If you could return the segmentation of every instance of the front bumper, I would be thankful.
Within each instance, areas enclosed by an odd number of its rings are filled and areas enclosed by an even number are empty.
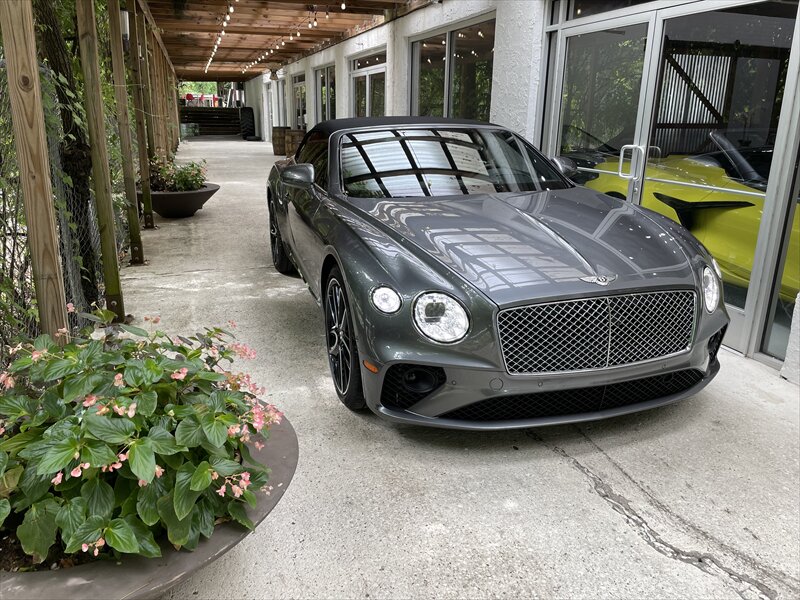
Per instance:
[[[392,421],[444,428],[474,430],[492,430],[522,428],[597,420],[667,405],[698,393],[712,380],[720,369],[716,354],[721,336],[712,342],[713,335],[697,341],[690,352],[644,363],[594,371],[543,375],[512,376],[502,370],[466,368],[437,361],[404,361],[403,365],[416,364],[438,370],[442,375],[434,390],[404,403],[388,401],[384,389],[389,371],[396,363],[384,364],[377,375],[362,368],[362,378],[367,405],[377,414]],[[480,410],[481,406],[489,407],[503,404],[503,410]],[[546,408],[531,410],[530,403],[539,404],[548,403]],[[509,406],[518,408],[519,417],[515,416]]]

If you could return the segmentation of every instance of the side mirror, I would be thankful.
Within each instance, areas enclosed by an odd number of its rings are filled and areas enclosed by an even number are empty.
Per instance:
[[[314,182],[315,174],[313,165],[305,163],[291,165],[283,169],[280,175],[280,179],[283,184],[289,187],[300,189],[308,189],[312,187]]]
[[[561,174],[570,179],[574,178],[578,173],[578,169],[574,160],[570,158],[562,156],[557,156],[551,159]]]

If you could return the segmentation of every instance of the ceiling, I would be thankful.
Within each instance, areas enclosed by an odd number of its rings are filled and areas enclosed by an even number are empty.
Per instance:
[[[325,4],[294,0],[146,0],[178,78],[191,81],[246,81],[272,66],[288,64],[319,49],[320,45],[335,43],[356,33],[383,23],[385,19],[405,14],[420,4],[419,0],[345,0],[345,11],[341,8],[342,0]],[[212,61],[208,63],[218,37],[222,39]],[[270,50],[269,55],[256,64],[249,66]],[[221,25],[226,14],[231,16],[225,27]],[[313,26],[315,11],[317,26]]]

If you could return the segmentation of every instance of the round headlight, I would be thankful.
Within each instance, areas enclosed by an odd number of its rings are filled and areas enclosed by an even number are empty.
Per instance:
[[[465,310],[458,301],[446,294],[433,292],[423,294],[417,298],[414,307],[414,320],[417,327],[424,335],[437,342],[450,343],[458,341],[465,336],[469,328],[469,319]]]
[[[705,308],[708,313],[712,313],[718,306],[720,298],[720,287],[719,280],[710,267],[704,267],[702,279],[704,300]]]
[[[396,313],[401,307],[402,301],[398,293],[389,287],[382,286],[373,290],[371,298],[373,304],[378,311],[388,314]]]

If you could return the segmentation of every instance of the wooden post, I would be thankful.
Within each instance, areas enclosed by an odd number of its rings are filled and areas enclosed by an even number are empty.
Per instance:
[[[147,148],[149,160],[155,158],[155,137],[153,117],[153,106],[151,90],[147,37],[147,31],[143,14],[136,12],[136,22],[138,43],[141,51],[139,58],[140,62],[140,73],[144,105],[144,110],[147,133]]]
[[[126,208],[131,250],[131,264],[140,265],[145,263],[141,237],[138,210],[138,203],[133,166],[132,145],[130,123],[128,109],[128,99],[124,57],[120,19],[120,9],[119,0],[109,0],[108,6],[113,77],[117,110],[117,118],[119,129],[124,184],[127,200]]]
[[[59,330],[67,327],[66,302],[55,216],[39,75],[32,7],[30,0],[22,2],[0,2],[0,23],[8,72],[8,84],[15,142],[27,224],[28,240],[40,321],[43,331],[62,342],[65,338],[56,335]]]
[[[136,133],[138,144],[138,156],[142,189],[142,198],[144,222],[144,229],[155,229],[153,217],[149,162],[148,139],[146,125],[146,112],[142,80],[140,54],[140,43],[138,29],[137,4],[135,0],[131,4],[131,24],[130,28],[131,40],[131,46],[129,54],[129,65],[134,81],[133,91],[134,111],[136,126]]]
[[[100,235],[106,302],[106,308],[116,314],[116,318],[121,321],[125,318],[124,306],[119,273],[115,235],[115,221],[112,200],[111,187],[104,120],[97,43],[97,36],[95,27],[96,17],[93,0],[77,0],[76,4],[81,63],[85,85],[85,103],[90,141],[92,165],[92,176]]]

